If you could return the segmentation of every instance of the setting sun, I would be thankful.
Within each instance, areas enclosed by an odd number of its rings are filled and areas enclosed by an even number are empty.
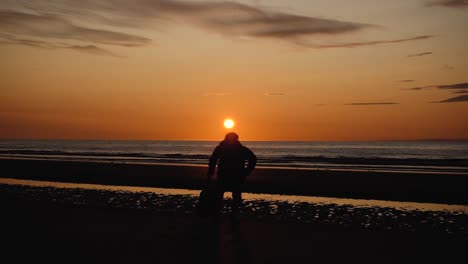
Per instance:
[[[233,120],[231,119],[225,119],[224,122],[224,127],[228,129],[229,129],[233,128],[235,124]]]

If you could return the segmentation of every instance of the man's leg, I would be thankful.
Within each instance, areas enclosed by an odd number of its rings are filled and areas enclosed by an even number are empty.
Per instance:
[[[240,186],[236,186],[232,191],[233,203],[232,201],[231,216],[234,217],[238,217],[240,212],[240,207],[242,203],[242,199]]]
[[[214,205],[215,205],[214,212],[215,210],[214,215],[217,220],[218,219],[221,217],[223,206],[223,200],[225,189],[225,185],[223,181],[218,179],[214,189],[215,193],[215,198]]]

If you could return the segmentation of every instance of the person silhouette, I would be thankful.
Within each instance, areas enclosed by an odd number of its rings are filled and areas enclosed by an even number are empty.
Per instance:
[[[242,202],[242,186],[247,176],[250,175],[255,168],[257,161],[256,155],[248,148],[242,145],[239,141],[239,137],[235,132],[230,132],[225,135],[224,140],[220,142],[218,146],[214,150],[209,160],[208,181],[209,182],[214,174],[216,166],[218,166],[216,187],[218,196],[218,208],[219,212],[222,207],[224,192],[228,191],[232,191],[233,202],[231,208],[231,217],[236,220],[239,215],[239,208]]]

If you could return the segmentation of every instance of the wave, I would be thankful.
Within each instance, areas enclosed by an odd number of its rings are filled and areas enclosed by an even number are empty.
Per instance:
[[[332,165],[336,164],[343,165],[358,165],[389,166],[393,165],[410,166],[445,166],[468,167],[468,159],[426,158],[396,158],[374,157],[361,157],[339,156],[335,157],[319,156],[282,155],[272,156],[273,155],[265,156],[258,155],[258,164],[270,166],[275,165],[280,166],[305,167],[321,165]],[[85,151],[68,151],[46,150],[33,150],[29,149],[19,150],[5,150],[0,150],[0,155],[6,157],[10,156],[15,157],[23,156],[48,158],[77,158],[97,160],[145,161],[150,162],[192,163],[197,164],[207,163],[210,155],[204,154],[163,153],[162,154],[154,153],[131,152]]]

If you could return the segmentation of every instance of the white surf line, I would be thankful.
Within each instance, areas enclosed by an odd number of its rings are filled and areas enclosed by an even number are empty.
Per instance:
[[[460,205],[412,202],[402,202],[378,200],[353,199],[343,198],[304,196],[266,194],[243,193],[243,201],[249,201],[262,200],[295,203],[303,202],[317,204],[325,204],[348,205],[355,207],[389,207],[402,210],[437,211],[457,212],[458,213],[468,214],[468,205]],[[53,182],[47,181],[25,180],[9,178],[0,178],[0,184],[29,186],[38,187],[49,187],[75,189],[106,190],[114,191],[147,192],[168,195],[183,195],[198,196],[200,192],[199,190],[178,189],[146,187],[122,186],[105,185],[93,184],[75,183]]]

